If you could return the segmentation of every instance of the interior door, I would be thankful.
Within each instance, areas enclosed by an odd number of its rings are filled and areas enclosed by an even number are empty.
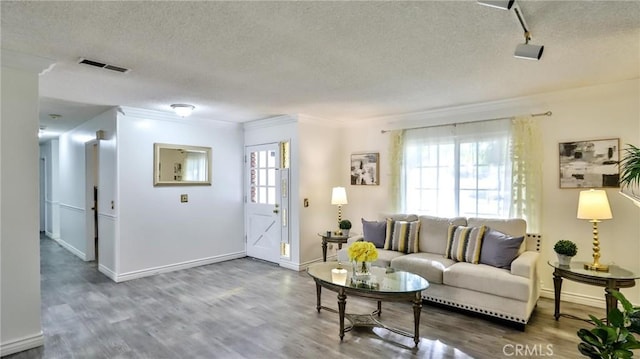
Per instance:
[[[280,246],[282,231],[282,210],[280,201],[281,197],[280,177],[279,173],[280,167],[280,151],[278,142],[264,145],[246,146],[245,151],[246,172],[247,180],[245,199],[246,221],[246,248],[248,256],[276,263],[280,261]]]

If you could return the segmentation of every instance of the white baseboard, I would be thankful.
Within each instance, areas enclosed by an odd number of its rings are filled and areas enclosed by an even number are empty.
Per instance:
[[[246,257],[246,252],[240,252],[205,258],[167,265],[161,266],[140,270],[133,271],[121,274],[113,273],[114,277],[109,277],[116,282],[121,282],[141,278],[158,274],[201,266],[224,261]]]
[[[606,308],[606,303],[604,297],[604,288],[603,290],[602,297],[597,297],[589,296],[581,294],[562,291],[561,297],[561,301],[564,301],[579,304],[600,308]],[[552,299],[555,298],[553,289],[549,289],[543,288],[541,291],[541,297]]]
[[[1,344],[0,347],[0,356],[4,356],[16,353],[44,345],[44,338],[43,333],[41,330],[39,333],[34,335],[12,340]]]
[[[281,260],[278,265],[284,268],[296,271],[300,271],[304,269],[305,268],[302,268],[296,263],[289,261],[283,261]]]
[[[58,241],[56,240],[60,239],[59,234],[57,234],[57,235],[51,232],[47,231],[45,231],[45,236],[53,240],[54,240]]]
[[[278,264],[282,267],[293,270],[297,271],[301,271],[306,270],[309,266],[310,265],[314,263],[322,262],[322,258],[318,258],[318,259],[302,263],[296,263],[288,261],[282,261]],[[331,257],[327,257],[327,261],[330,261]]]
[[[63,247],[84,261],[86,261],[86,257],[84,253],[66,242],[60,238],[56,238],[51,238]]]
[[[99,263],[98,270],[106,276],[116,282],[117,274],[105,266]]]

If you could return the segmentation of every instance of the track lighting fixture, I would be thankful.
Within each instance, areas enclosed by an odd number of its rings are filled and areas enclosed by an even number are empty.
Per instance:
[[[505,10],[513,9],[524,31],[525,43],[517,45],[514,55],[517,58],[533,60],[540,60],[544,49],[544,45],[538,45],[530,44],[531,34],[526,23],[521,10],[515,0],[477,0],[478,4]]]
[[[522,15],[521,10],[517,5],[514,7],[514,11],[524,31],[525,43],[517,45],[514,55],[517,59],[518,58],[533,60],[540,60],[544,49],[544,45],[538,45],[528,44],[531,39],[531,35],[529,31],[523,16]]]
[[[505,10],[510,10],[513,5],[515,2],[515,0],[477,0],[478,4],[479,4],[500,9]]]

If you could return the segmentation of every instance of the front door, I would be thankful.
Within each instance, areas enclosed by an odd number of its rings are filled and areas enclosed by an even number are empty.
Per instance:
[[[282,228],[281,212],[282,210],[280,201],[281,197],[280,178],[280,152],[278,143],[248,146],[245,150],[246,174],[247,178],[246,193],[246,247],[248,256],[276,263],[280,261],[280,248]]]

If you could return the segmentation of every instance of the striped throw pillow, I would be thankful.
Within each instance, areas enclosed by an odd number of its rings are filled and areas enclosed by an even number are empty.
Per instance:
[[[390,218],[386,218],[386,227],[385,240],[384,244],[383,249],[387,250],[391,250],[392,248],[392,238],[394,230],[394,226],[395,220],[394,220]]]
[[[392,235],[391,246],[392,250],[404,253],[416,253],[419,251],[418,244],[418,237],[420,222],[416,221],[409,222],[405,221],[395,221]]]
[[[483,238],[486,228],[484,225],[479,227],[471,227],[450,225],[448,231],[448,239],[445,253],[445,257],[460,262],[467,262],[475,264],[479,263]]]

